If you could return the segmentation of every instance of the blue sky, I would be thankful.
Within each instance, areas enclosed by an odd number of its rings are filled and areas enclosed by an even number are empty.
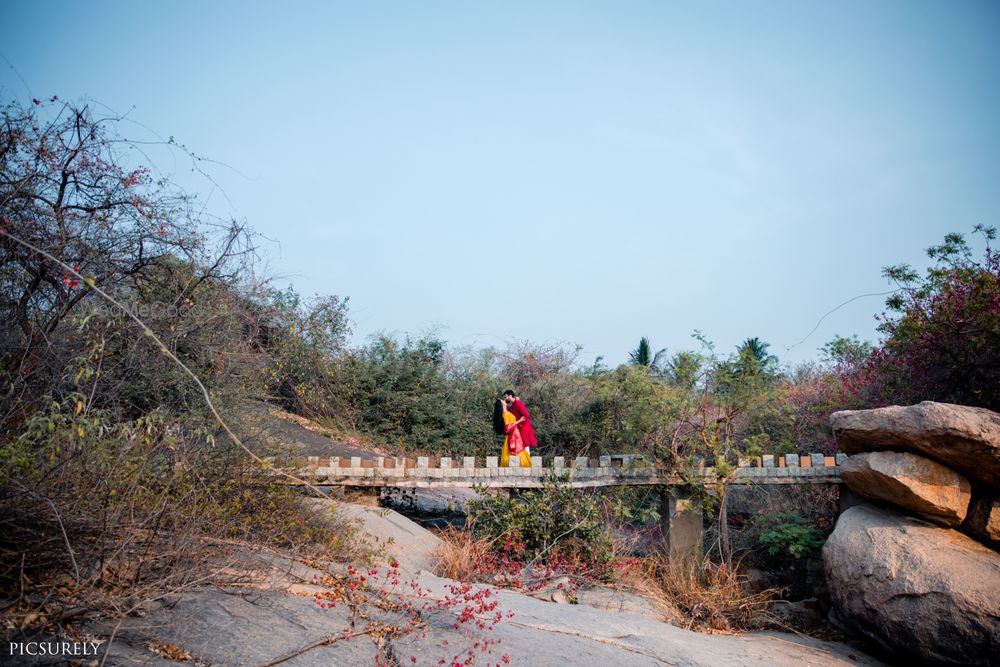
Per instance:
[[[831,315],[798,347],[823,314],[856,295],[888,290],[880,268],[903,261],[923,266],[923,250],[947,233],[1000,222],[1000,8],[996,2],[486,2],[78,3],[6,1],[0,7],[4,35],[0,79],[4,97],[91,98],[153,129],[238,170],[212,168],[226,198],[199,184],[217,214],[245,218],[261,235],[270,273],[306,293],[350,295],[357,342],[377,331],[419,334],[435,326],[453,345],[501,345],[515,339],[582,344],[582,360],[623,361],[643,334],[672,351],[698,347],[689,335],[698,328],[725,353],[749,335],[761,337],[785,361],[809,360],[835,333],[873,338],[883,298],[861,298]],[[160,165],[184,182],[186,166]]]

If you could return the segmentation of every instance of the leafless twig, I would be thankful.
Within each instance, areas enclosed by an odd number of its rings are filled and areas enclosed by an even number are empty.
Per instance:
[[[46,496],[42,496],[52,509],[61,530],[64,541],[74,569],[76,585],[80,583],[80,571],[75,556],[59,512],[52,500]]]

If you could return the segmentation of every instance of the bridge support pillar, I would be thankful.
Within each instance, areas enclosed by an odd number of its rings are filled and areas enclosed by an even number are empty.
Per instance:
[[[683,492],[671,491],[671,487],[661,486],[660,498],[661,531],[663,535],[665,549],[670,557],[684,559],[701,557],[703,540],[703,519],[701,503]]]

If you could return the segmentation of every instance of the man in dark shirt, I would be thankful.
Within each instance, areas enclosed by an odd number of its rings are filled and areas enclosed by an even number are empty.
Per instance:
[[[518,428],[523,440],[525,447],[529,448],[537,446],[537,442],[535,434],[528,409],[522,401],[514,394],[513,390],[508,390],[504,392],[504,401],[507,403],[508,409],[517,419],[514,425]]]

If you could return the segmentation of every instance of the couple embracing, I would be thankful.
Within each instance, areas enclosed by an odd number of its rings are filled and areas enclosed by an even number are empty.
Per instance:
[[[516,457],[520,466],[525,467],[531,467],[530,447],[536,446],[536,439],[529,413],[524,403],[516,396],[512,390],[507,390],[494,406],[493,424],[495,433],[505,436],[500,461],[500,467],[509,467],[510,457]]]

